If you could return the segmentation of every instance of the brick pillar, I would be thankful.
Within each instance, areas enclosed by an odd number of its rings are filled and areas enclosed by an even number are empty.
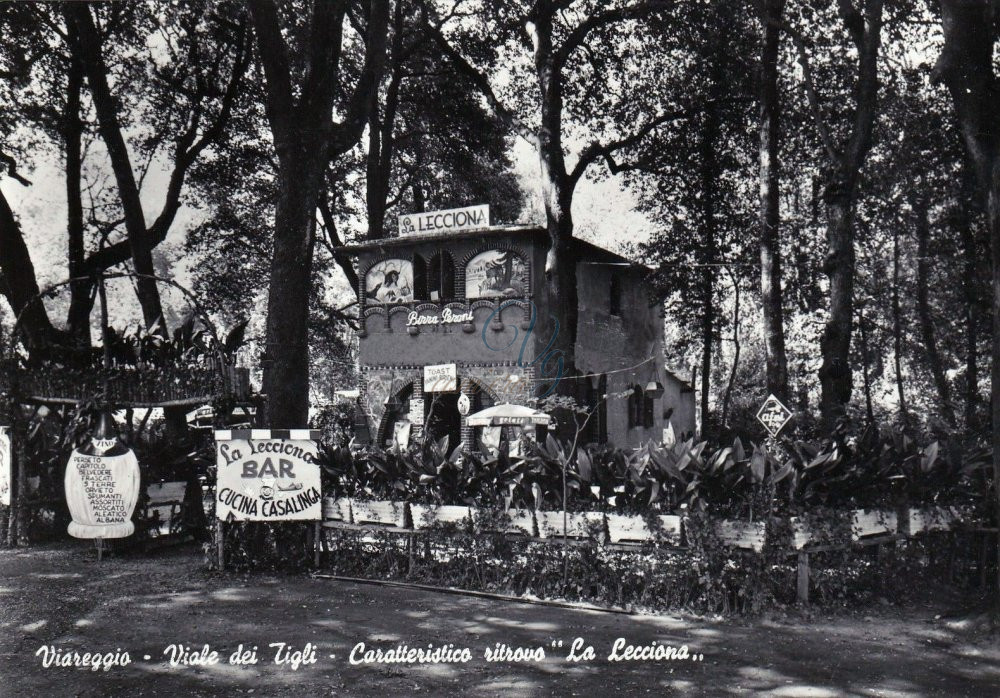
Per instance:
[[[413,385],[413,389],[410,400],[411,416],[411,439],[420,439],[423,437],[424,425],[424,393],[422,376],[418,376]]]
[[[473,427],[467,425],[465,416],[461,417],[460,441],[462,448],[470,450],[474,447],[474,431]],[[461,382],[461,394],[466,395],[472,404],[474,393],[472,381],[467,376],[463,376]],[[474,406],[470,408],[470,415],[474,409]]]

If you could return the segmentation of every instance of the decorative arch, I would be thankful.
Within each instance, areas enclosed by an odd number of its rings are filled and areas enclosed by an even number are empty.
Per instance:
[[[381,416],[377,433],[377,446],[382,447],[388,434],[391,425],[395,423],[402,412],[401,410],[395,412],[387,405]],[[390,394],[388,401],[396,400],[402,405],[413,397],[414,388],[416,381],[414,378],[403,384],[398,390]]]
[[[466,299],[518,297],[524,297],[530,295],[531,272],[528,257],[521,248],[508,243],[479,246],[463,259],[461,278]]]
[[[441,249],[430,257],[427,266],[427,298],[434,302],[442,302],[455,298],[455,264],[452,256],[449,251]]]
[[[373,307],[366,308],[363,314],[364,323],[363,328],[368,330],[369,317],[382,316],[382,325],[381,329],[385,330],[389,330],[389,319],[385,307],[381,306],[375,306]]]

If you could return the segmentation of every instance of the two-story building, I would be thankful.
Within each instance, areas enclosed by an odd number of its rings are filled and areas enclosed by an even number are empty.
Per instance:
[[[428,429],[435,436],[450,435],[450,442],[475,446],[478,437],[465,422],[465,416],[501,402],[525,405],[551,388],[555,361],[543,361],[551,337],[545,336],[551,303],[543,274],[549,238],[542,227],[517,225],[487,227],[461,231],[417,232],[343,248],[358,257],[360,284],[359,358],[361,378],[359,402],[368,421],[368,430],[376,444],[391,443],[401,425],[415,436]],[[599,247],[577,240],[579,313],[576,353],[578,400],[596,408],[585,435],[588,442],[610,442],[623,448],[661,439],[669,423],[678,437],[694,431],[694,398],[690,387],[666,369],[663,352],[663,320],[661,306],[649,300],[642,282],[649,269]]]

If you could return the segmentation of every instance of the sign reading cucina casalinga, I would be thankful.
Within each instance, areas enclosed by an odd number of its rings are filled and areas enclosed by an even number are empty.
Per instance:
[[[217,447],[217,488],[216,515],[220,520],[265,521],[298,520],[320,520],[322,512],[322,499],[316,441],[321,436],[317,431],[303,430],[222,430],[215,432]]]

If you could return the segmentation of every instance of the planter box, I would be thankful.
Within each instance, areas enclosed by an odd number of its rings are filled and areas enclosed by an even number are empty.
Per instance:
[[[962,522],[968,518],[967,513],[961,507],[928,507],[926,508],[912,508],[907,510],[901,528],[906,534],[911,536],[925,532],[950,530],[960,526]]]
[[[465,529],[469,528],[471,521],[471,509],[466,506],[410,504],[411,517],[414,530],[431,528],[435,524],[456,524],[460,527]]]
[[[726,544],[736,548],[753,550],[758,552],[763,549],[766,525],[764,521],[753,522],[731,521],[722,521],[717,524],[716,532],[720,539]]]
[[[800,550],[813,541],[813,533],[807,523],[797,517],[790,518],[791,532],[791,547],[795,550]]]
[[[607,514],[607,521],[610,543],[636,542],[640,543],[647,542],[653,539],[653,534],[643,517],[636,515],[629,516],[616,514]]]
[[[675,545],[680,545],[682,540],[682,517],[675,515],[658,515],[658,519],[661,529],[660,534],[666,542]]]
[[[566,536],[574,538],[595,538],[603,541],[604,533],[604,515],[600,512],[567,512],[566,517]],[[563,511],[539,511],[535,512],[538,528],[539,536],[545,538],[561,538],[563,534]]]
[[[509,509],[507,512],[508,525],[504,532],[511,533],[517,533],[529,536],[535,536],[534,516],[532,511],[527,509]]]
[[[351,503],[349,498],[338,498],[328,497],[323,500],[322,516],[324,521],[338,521],[348,523],[352,523],[351,510]]]
[[[364,501],[352,500],[351,507],[355,524],[374,524],[401,527],[405,526],[405,503],[389,501]]]
[[[854,510],[853,515],[852,526],[852,536],[854,540],[877,535],[891,535],[897,533],[897,514],[891,511],[869,510]]]

